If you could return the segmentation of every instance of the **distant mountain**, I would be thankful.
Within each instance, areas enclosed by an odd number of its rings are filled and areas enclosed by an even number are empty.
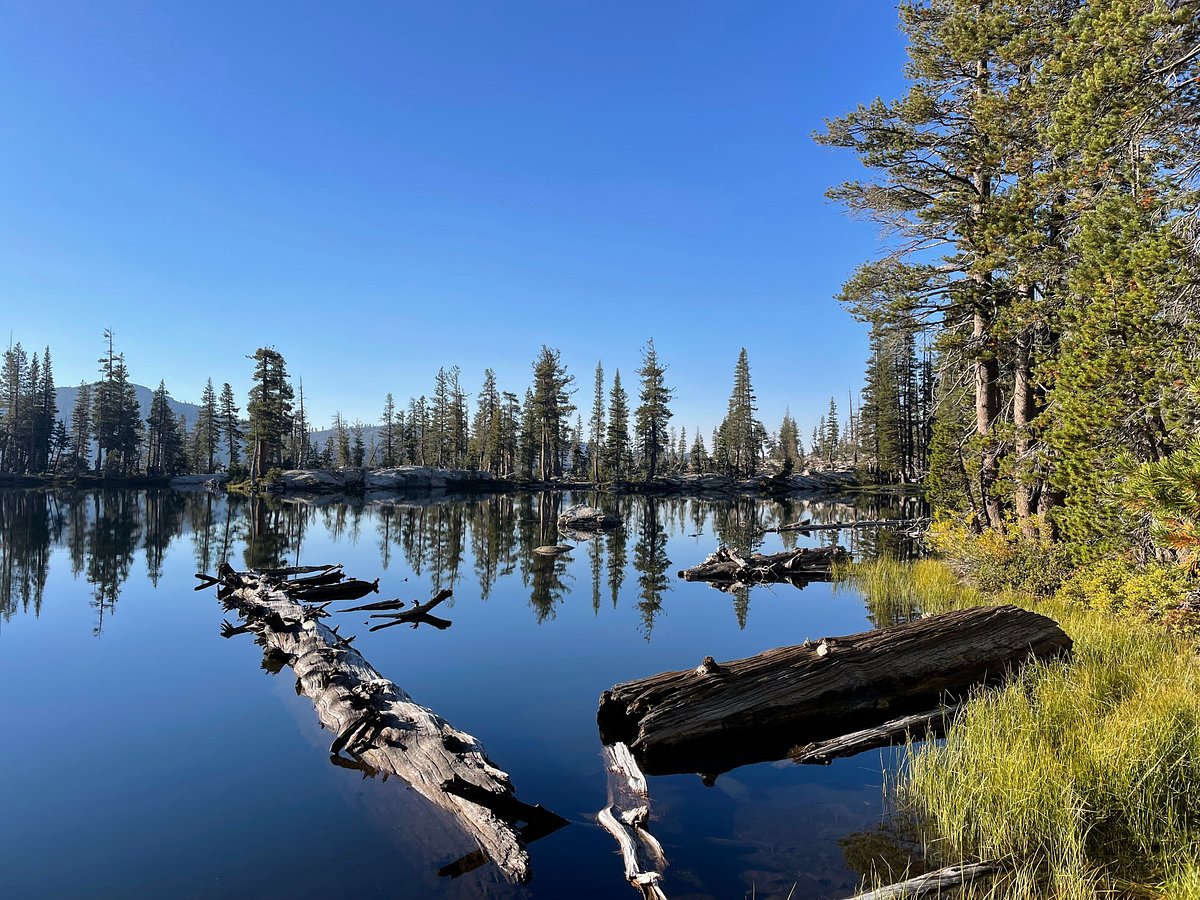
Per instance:
[[[69,427],[71,414],[78,394],[78,386],[56,387],[57,417]],[[190,430],[197,420],[200,407],[195,404],[178,401],[168,395],[168,405],[177,418],[182,412]],[[144,421],[149,413],[154,390],[141,385],[133,385],[141,410],[141,417]]]

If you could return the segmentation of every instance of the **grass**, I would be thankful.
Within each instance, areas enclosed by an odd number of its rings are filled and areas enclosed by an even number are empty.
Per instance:
[[[1013,875],[984,889],[980,896],[1023,898],[1163,897],[1200,900],[1200,662],[1194,641],[1074,603],[1013,593],[989,595],[959,583],[945,564],[931,558],[909,564],[883,559],[852,566],[838,576],[862,592],[878,624],[989,602],[1012,602],[1054,618],[1076,642],[1072,660],[1030,665],[1005,688],[977,693],[943,742],[914,746],[888,789],[898,814],[917,822],[932,861],[940,865],[975,859],[1002,859],[1014,867]]]

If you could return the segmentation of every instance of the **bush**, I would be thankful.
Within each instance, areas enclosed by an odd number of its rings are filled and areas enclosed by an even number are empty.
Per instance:
[[[1163,625],[1173,632],[1184,634],[1200,634],[1200,607],[1193,596],[1195,583],[1184,570],[1175,565],[1160,563],[1138,566],[1125,559],[1107,558],[1079,569],[1064,583],[1056,597],[1062,601],[1076,603],[1111,615],[1127,617],[1137,621]]]
[[[1009,590],[1019,590],[1039,596],[1051,596],[1057,591],[1070,572],[1067,552],[1060,546],[1044,542],[1019,539],[994,531],[977,534],[961,527],[938,523],[930,529],[928,540],[931,547],[940,553],[956,575],[971,582],[982,590],[993,593]]]

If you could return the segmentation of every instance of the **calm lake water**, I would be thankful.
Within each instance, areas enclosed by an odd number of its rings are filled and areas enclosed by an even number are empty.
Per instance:
[[[615,843],[594,821],[606,801],[606,782],[595,718],[598,695],[615,683],[697,664],[708,654],[725,661],[781,645],[873,627],[863,602],[853,591],[824,584],[762,586],[733,595],[675,576],[722,544],[774,552],[798,540],[758,530],[807,517],[816,522],[903,515],[894,498],[863,497],[844,502],[715,501],[548,494],[416,502],[400,499],[310,504],[163,491],[0,491],[0,710],[6,734],[0,745],[0,844],[4,849],[3,894],[10,897],[273,897],[371,895],[391,897],[637,897],[625,877]],[[237,567],[341,562],[352,576],[380,582],[380,598],[428,599],[438,588],[451,587],[455,597],[436,611],[454,623],[448,630],[393,628],[370,634],[363,612],[331,616],[371,664],[456,727],[479,738],[525,802],[543,804],[572,824],[530,845],[535,880],[522,888],[506,884],[490,865],[450,880],[436,871],[470,849],[407,787],[329,764],[329,734],[320,730],[310,700],[296,695],[290,668],[272,677],[250,636],[220,637],[224,613],[212,590],[193,592],[195,571],[212,572],[223,558]],[[652,828],[670,864],[663,887],[670,898],[831,898],[851,895],[861,875],[847,864],[844,839],[876,828],[883,814],[882,780],[899,753],[888,749],[814,768],[776,761],[734,769],[706,788],[697,775],[650,777]],[[625,527],[556,559],[534,555],[533,547],[559,541],[554,523],[561,507],[589,500],[623,516]],[[840,543],[865,556],[895,537],[865,531],[818,532],[800,544]]]

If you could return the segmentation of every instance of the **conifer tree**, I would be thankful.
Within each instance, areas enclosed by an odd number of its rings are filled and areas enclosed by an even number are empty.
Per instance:
[[[239,409],[236,405],[233,390],[229,382],[224,382],[221,394],[219,414],[218,418],[220,430],[224,437],[228,460],[228,466],[232,469],[239,465],[239,449],[242,436],[238,417]]]
[[[210,377],[203,391],[193,435],[193,466],[197,471],[214,472],[216,454],[220,441],[220,431],[218,420],[217,397]]]
[[[271,466],[283,465],[285,445],[292,432],[293,390],[288,380],[284,357],[272,347],[262,347],[251,357],[256,363],[247,408],[249,421],[248,438],[252,450],[251,465],[252,477],[262,477]]]
[[[620,372],[616,369],[609,396],[608,423],[604,454],[605,458],[604,467],[608,477],[618,479],[624,477],[628,472],[628,466],[630,442],[628,397],[621,384]]]
[[[652,478],[656,475],[659,458],[667,448],[666,424],[672,415],[668,405],[672,396],[672,390],[665,385],[665,368],[660,364],[652,338],[643,350],[642,367],[637,371],[641,379],[640,404],[635,415],[636,444],[645,466],[647,479]]]
[[[721,426],[722,436],[722,451],[730,473],[736,476],[752,476],[756,470],[759,445],[759,425],[755,417],[756,409],[756,400],[752,387],[747,353],[743,346],[740,351],[734,370],[734,380],[726,416]]]
[[[560,352],[544,346],[533,366],[534,378],[531,413],[531,427],[536,433],[536,454],[540,479],[544,481],[562,475],[564,452],[570,448],[566,436],[570,414],[576,410],[570,399],[573,376],[568,374],[560,359]]]
[[[599,482],[601,478],[603,450],[606,436],[604,397],[604,373],[602,362],[598,360],[595,371],[593,404],[591,417],[589,421],[589,448],[592,466],[592,481]]]

